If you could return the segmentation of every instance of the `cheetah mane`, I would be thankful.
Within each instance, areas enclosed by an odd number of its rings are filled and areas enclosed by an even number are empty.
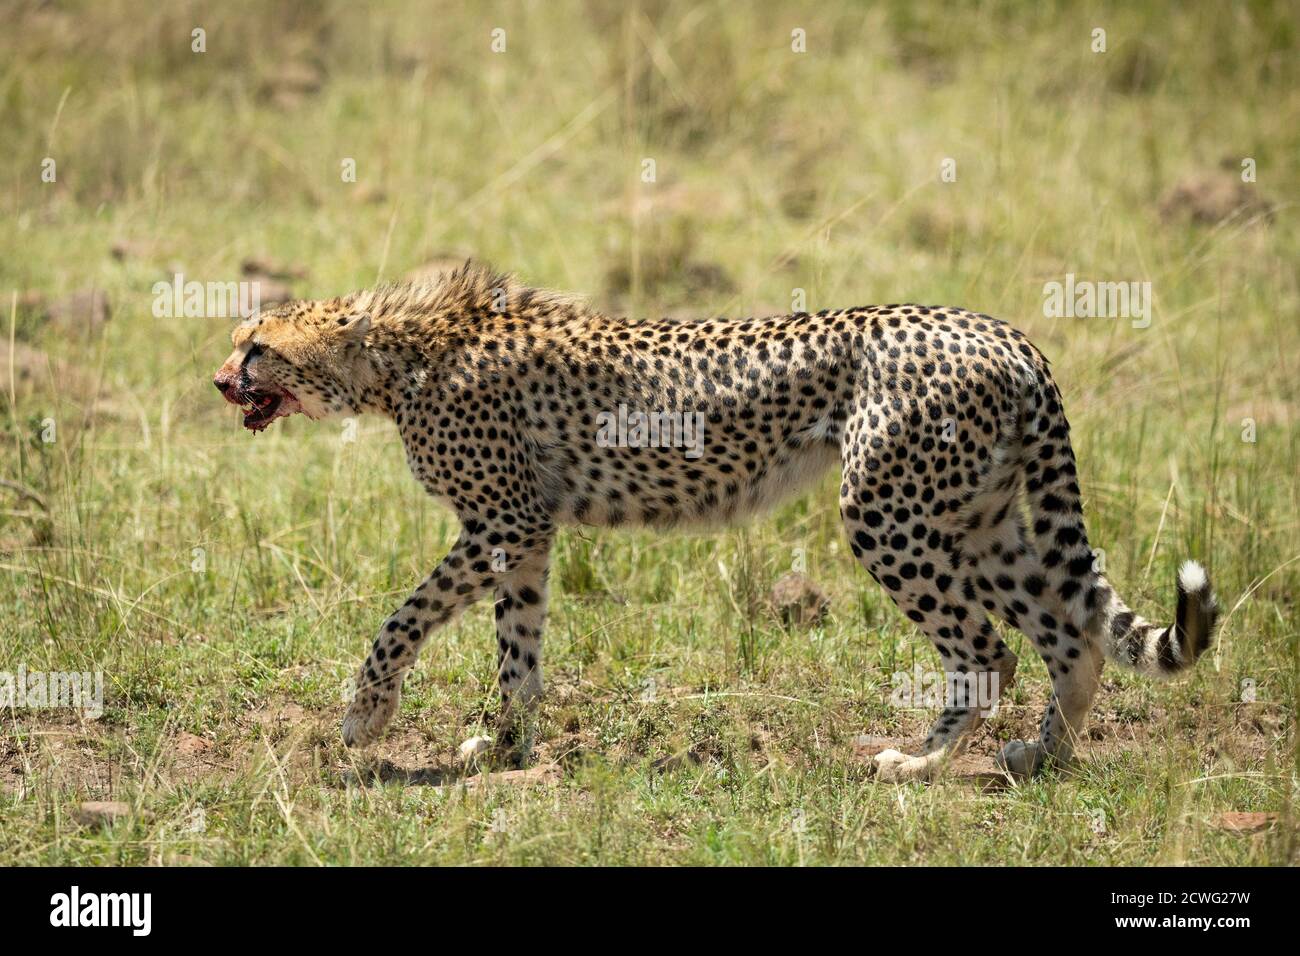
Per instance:
[[[537,315],[586,313],[590,310],[583,295],[525,286],[512,274],[494,269],[491,265],[467,259],[462,265],[453,270],[411,280],[393,283],[354,293],[350,298],[350,305],[357,310],[366,312],[377,322],[397,322],[434,316],[451,317],[469,320],[506,311],[519,311]]]

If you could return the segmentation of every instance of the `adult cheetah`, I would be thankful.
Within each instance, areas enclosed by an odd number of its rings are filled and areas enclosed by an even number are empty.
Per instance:
[[[489,591],[494,592],[501,704],[495,744],[519,757],[541,692],[549,552],[557,528],[564,524],[673,526],[736,521],[803,488],[837,462],[841,467],[840,512],[853,554],[936,646],[947,674],[990,677],[1004,689],[1013,677],[1017,658],[995,632],[990,614],[1023,632],[1046,664],[1054,687],[1037,742],[1009,742],[999,756],[1007,771],[1025,775],[1070,758],[1099,683],[1104,658],[1155,678],[1187,669],[1212,642],[1218,608],[1204,569],[1190,560],[1181,567],[1174,623],[1155,626],[1131,611],[1096,566],[1086,535],[1069,429],[1047,361],[1025,336],[1001,321],[955,308],[885,305],[749,320],[636,321],[599,315],[574,297],[522,287],[503,275],[470,264],[436,279],[275,307],[241,324],[214,383],[254,431],[299,410],[311,418],[373,411],[396,420],[414,477],[458,514],[462,531],[447,556],[384,623],[359,671],[341,733],[350,747],[373,743],[397,710],[403,678],[434,631]],[[875,759],[882,780],[929,779],[967,743],[987,709],[950,699],[915,757],[889,750]],[[697,422],[695,443],[609,439],[609,416],[638,414],[664,422]]]

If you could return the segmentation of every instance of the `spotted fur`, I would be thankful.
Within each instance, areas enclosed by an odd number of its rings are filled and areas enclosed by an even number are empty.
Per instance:
[[[415,479],[459,516],[462,532],[447,556],[384,623],[359,671],[343,727],[344,742],[357,747],[376,740],[397,709],[402,679],[434,632],[489,591],[495,595],[501,740],[526,749],[527,727],[542,691],[542,647],[550,547],[559,525],[672,527],[737,521],[796,492],[838,463],[840,512],[853,554],[938,650],[946,672],[996,676],[1003,690],[1015,676],[1016,658],[992,625],[995,618],[1023,632],[1047,666],[1054,687],[1037,742],[1008,744],[1001,757],[1007,769],[1024,774],[1070,757],[1098,686],[1103,658],[1155,677],[1182,671],[1211,644],[1217,612],[1209,580],[1198,564],[1183,567],[1175,623],[1156,626],[1129,609],[1096,566],[1086,531],[1068,423],[1046,359],[1022,334],[1000,320],[954,308],[886,305],[746,320],[637,321],[600,315],[574,297],[522,287],[504,275],[469,265],[433,281],[390,286],[327,301],[293,303],[261,314],[234,331],[235,350],[216,377],[225,397],[248,409],[244,423],[254,429],[297,409],[312,417],[373,412],[395,420]],[[876,761],[883,779],[928,778],[967,743],[986,711],[957,702],[943,710],[916,757],[889,751]],[[619,409],[699,415],[705,429],[695,455],[681,447],[625,447],[599,440],[602,418]]]

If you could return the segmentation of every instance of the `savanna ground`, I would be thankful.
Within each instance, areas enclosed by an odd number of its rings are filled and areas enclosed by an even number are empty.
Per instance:
[[[1296,179],[1300,129],[1295,8],[1283,3],[1181,5],[984,3],[966,12],[915,3],[743,7],[726,3],[347,4],[4,3],[0,64],[0,288],[4,289],[0,485],[0,670],[103,672],[104,714],[7,708],[0,737],[0,862],[9,864],[652,863],[1289,864],[1296,861],[1297,586],[1300,582]],[[379,623],[449,546],[456,523],[413,483],[390,424],[284,421],[254,439],[212,390],[211,373],[228,352],[228,319],[154,317],[153,283],[181,272],[194,281],[235,281],[251,257],[302,296],[334,295],[468,252],[514,270],[529,283],[587,291],[602,308],[640,315],[782,314],[802,289],[808,310],[896,300],[961,305],[1015,321],[1053,358],[1074,429],[1091,537],[1119,589],[1141,612],[1168,620],[1177,562],[1194,555],[1207,563],[1226,611],[1219,646],[1181,683],[1159,686],[1108,669],[1080,766],[1013,787],[988,775],[998,741],[1033,735],[1048,692],[1045,670],[1019,633],[1020,678],[951,781],[899,787],[872,782],[866,755],[883,742],[915,746],[933,712],[891,705],[896,672],[937,668],[935,653],[852,560],[837,520],[835,480],[749,526],[693,537],[569,530],[558,543],[547,651],[549,692],[535,771],[528,778],[462,782],[455,746],[478,729],[495,696],[490,603],[435,638],[407,682],[403,709],[374,760],[344,750],[338,736],[345,687]],[[1082,279],[1152,283],[1152,322],[1044,316],[1044,282]],[[811,628],[784,626],[765,603],[773,581],[799,566],[830,595],[829,616]],[[108,819],[86,816],[87,800],[123,803]],[[83,293],[93,288],[112,308],[107,322]]]

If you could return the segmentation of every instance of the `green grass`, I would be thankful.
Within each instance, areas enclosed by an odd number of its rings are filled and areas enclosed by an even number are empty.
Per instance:
[[[1150,9],[1129,4],[820,4],[800,10],[712,3],[361,5],[100,3],[16,7],[0,44],[0,287],[5,341],[51,355],[66,371],[0,397],[0,477],[39,493],[45,508],[0,487],[0,670],[104,672],[105,715],[91,722],[64,711],[16,710],[0,714],[0,863],[649,863],[1288,864],[1296,861],[1300,437],[1296,192],[1300,129],[1295,12],[1282,2]],[[1185,681],[1161,687],[1108,670],[1081,767],[1010,789],[876,785],[852,743],[858,734],[917,738],[932,715],[889,707],[892,674],[938,657],[853,561],[838,527],[833,482],[747,527],[694,537],[570,530],[559,541],[546,653],[549,686],[539,759],[563,768],[554,787],[358,784],[357,758],[338,742],[343,687],[379,624],[455,538],[455,521],[410,480],[393,426],[367,419],[351,443],[338,425],[286,420],[256,439],[241,430],[208,382],[228,350],[229,321],[153,318],[151,286],[178,268],[198,281],[236,280],[243,257],[260,254],[306,266],[297,294],[322,297],[398,276],[432,257],[469,251],[538,284],[588,292],[601,307],[641,315],[785,313],[801,289],[809,310],[897,300],[962,305],[1014,321],[1052,358],[1073,426],[1091,537],[1117,587],[1142,613],[1167,616],[1177,562],[1194,555],[1208,564],[1228,613],[1218,647]],[[382,754],[406,771],[448,765],[493,699],[491,609],[484,604],[430,642]],[[1159,215],[1160,197],[1185,175],[1257,160],[1257,192],[1275,211],[1207,225]],[[1065,275],[1153,283],[1154,321],[1044,318],[1042,287]],[[766,588],[800,557],[833,598],[831,618],[815,630],[786,632],[762,609]],[[45,327],[10,297],[35,290],[54,298],[93,285],[108,291],[116,314],[97,337]],[[1022,676],[975,750],[1033,733],[1047,693],[1046,671],[1016,633]],[[108,829],[78,826],[71,813],[87,799],[125,800],[133,811]],[[276,96],[285,65],[312,63],[322,83],[295,103]],[[1215,826],[1225,810],[1276,813],[1271,829],[1244,835]],[[1107,29],[1107,53],[1089,51],[1094,27]],[[206,29],[208,53],[189,51],[194,27]],[[342,159],[356,159],[358,183],[340,181]],[[957,182],[939,181],[943,158],[957,160]],[[494,27],[506,29],[506,53],[490,52]],[[790,51],[794,28],[807,31],[807,53]],[[41,182],[43,158],[56,159],[57,182]],[[641,182],[642,159],[655,159],[656,183]]]

